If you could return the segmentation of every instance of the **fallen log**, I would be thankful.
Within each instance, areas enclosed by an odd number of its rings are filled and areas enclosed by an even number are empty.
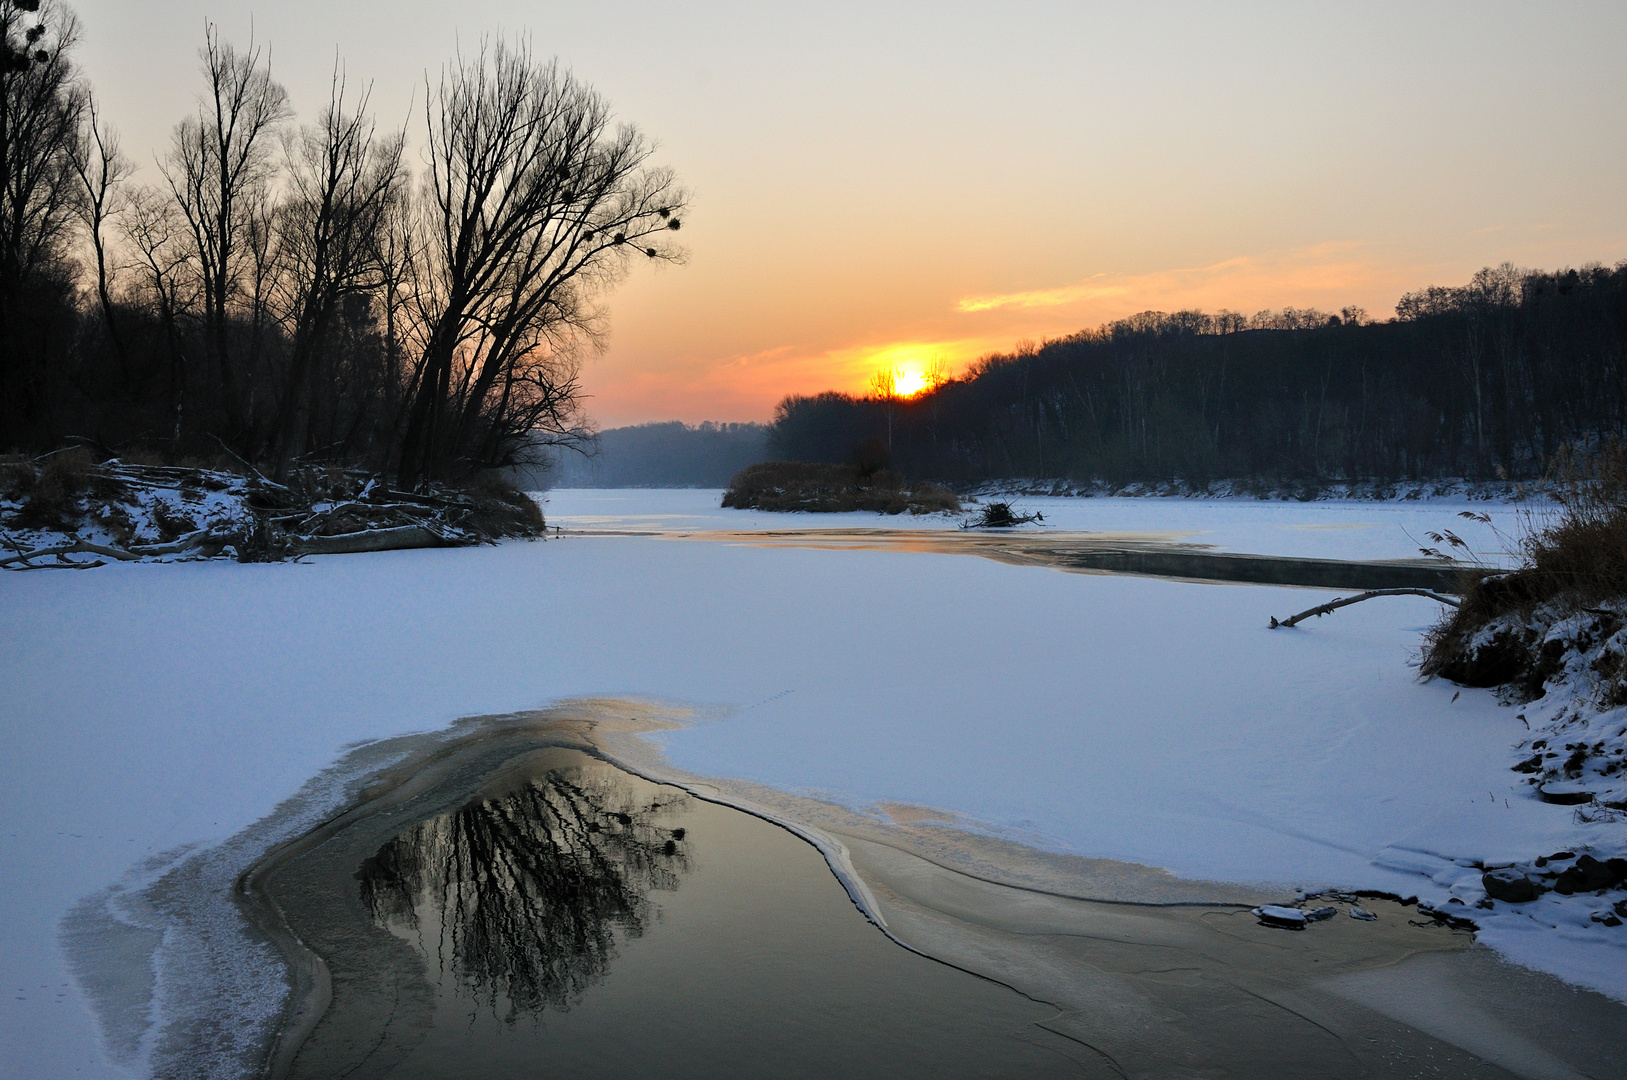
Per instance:
[[[1380,596],[1414,595],[1432,599],[1455,608],[1459,606],[1462,601],[1431,590],[1415,588],[1394,588],[1368,591],[1351,597],[1338,599],[1306,610],[1280,621],[1273,616],[1270,620],[1270,628],[1288,628],[1309,617],[1320,616],[1350,605]]]
[[[218,548],[228,542],[230,538],[217,536],[208,530],[200,530],[168,543],[135,545],[128,549],[81,540],[70,543],[50,546],[0,558],[0,567],[21,563],[23,569],[36,569],[43,568],[30,565],[30,560],[60,555],[88,553],[124,561],[138,561],[155,556],[180,553],[214,543]],[[102,564],[81,564],[87,566]]]
[[[166,543],[131,545],[128,550],[139,557],[175,554],[212,545],[218,548],[231,541],[231,537],[217,534],[207,529],[201,529],[183,536],[174,541]]]
[[[88,553],[100,555],[124,561],[140,561],[144,556],[116,547],[96,544],[81,540],[72,543],[51,546],[0,558],[0,567],[21,563],[21,569],[40,569],[28,564],[31,559],[79,553]]]
[[[393,528],[366,530],[331,536],[289,536],[290,552],[296,555],[355,553],[437,547],[462,546],[470,542],[460,537],[450,537],[423,525],[412,524]]]

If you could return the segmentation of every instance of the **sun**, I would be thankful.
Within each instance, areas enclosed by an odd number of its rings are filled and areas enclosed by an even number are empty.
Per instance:
[[[911,397],[919,393],[927,387],[927,380],[924,373],[920,369],[911,367],[901,367],[895,371],[895,393],[901,397]]]

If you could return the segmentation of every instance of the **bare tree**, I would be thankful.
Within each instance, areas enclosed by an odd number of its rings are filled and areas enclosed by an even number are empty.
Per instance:
[[[79,24],[71,12],[50,0],[0,0],[0,422],[18,421],[31,411],[26,383],[18,366],[24,360],[16,340],[16,324],[22,312],[25,291],[43,278],[63,276],[66,259],[62,248],[74,218],[77,189],[69,160],[78,131],[82,93],[68,55],[78,38]]]
[[[483,42],[476,56],[453,61],[426,94],[427,149],[426,230],[415,317],[422,323],[423,353],[415,371],[399,463],[400,476],[409,483],[432,471],[504,462],[527,440],[568,444],[582,435],[576,379],[579,352],[601,336],[594,296],[621,276],[630,257],[674,261],[683,255],[671,239],[687,199],[669,171],[647,165],[654,147],[631,125],[614,126],[604,100],[553,62],[537,63],[527,45]]]
[[[136,251],[145,294],[157,316],[169,361],[168,397],[173,441],[178,444],[182,434],[188,374],[186,356],[178,323],[181,314],[196,307],[197,280],[192,263],[190,228],[173,199],[166,193],[147,187],[137,187],[130,193],[121,222],[123,236]]]
[[[284,88],[270,77],[269,58],[251,43],[243,54],[220,39],[218,27],[210,24],[200,56],[208,85],[196,115],[178,124],[164,169],[168,186],[189,227],[203,302],[206,346],[219,381],[227,421],[238,436],[246,430],[250,418],[245,410],[230,350],[228,320],[231,307],[242,290],[244,247],[254,254],[252,230],[256,223],[256,211],[264,209],[267,186],[274,167],[272,154],[275,132],[291,115]]]
[[[899,397],[898,390],[898,370],[890,367],[874,373],[869,382],[873,398],[882,405],[885,418],[887,435],[886,446],[887,453],[890,459],[893,452],[893,431],[896,408]]]
[[[353,111],[346,111],[343,71],[335,71],[330,103],[317,125],[307,127],[287,142],[289,189],[280,214],[282,245],[289,273],[290,357],[284,376],[277,428],[277,470],[284,473],[291,457],[309,444],[321,374],[322,344],[345,300],[393,285],[385,256],[393,254],[390,213],[401,193],[403,132],[380,137],[366,111],[369,94],[365,90]]]
[[[99,118],[93,97],[88,92],[84,98],[84,121],[71,157],[71,164],[82,190],[77,210],[91,242],[95,259],[96,289],[101,312],[124,375],[128,379],[128,352],[120,332],[111,295],[107,227],[125,208],[124,184],[132,170],[132,163],[121,153],[117,134]]]

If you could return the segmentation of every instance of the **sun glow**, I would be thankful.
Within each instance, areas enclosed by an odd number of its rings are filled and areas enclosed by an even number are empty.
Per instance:
[[[901,367],[894,372],[895,393],[900,397],[911,397],[928,387],[928,381],[924,372],[915,368]]]
[[[868,372],[865,378],[865,393],[882,398],[911,398],[935,388],[950,379],[949,366],[952,355],[957,366],[965,362],[965,354],[975,355],[974,348],[982,343],[922,343],[906,342],[864,350],[856,358],[855,367]]]

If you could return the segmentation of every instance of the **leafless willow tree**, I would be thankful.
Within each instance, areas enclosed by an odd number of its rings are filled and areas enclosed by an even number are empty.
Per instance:
[[[259,295],[263,283],[254,271],[263,271],[262,261],[249,258],[256,252],[254,229],[263,220],[275,164],[273,153],[278,130],[291,116],[285,89],[272,79],[266,51],[252,44],[243,53],[221,40],[218,27],[209,25],[201,55],[207,86],[196,114],[177,126],[164,168],[167,185],[191,233],[193,266],[202,294],[205,345],[217,377],[226,418],[238,434],[247,428],[250,418],[230,349],[229,318],[249,275],[251,294]]]
[[[503,462],[528,442],[570,442],[584,433],[577,382],[581,350],[596,343],[603,332],[595,295],[623,274],[631,257],[675,262],[683,255],[672,239],[687,199],[669,170],[649,166],[653,145],[631,125],[614,125],[605,100],[553,62],[536,61],[527,45],[486,41],[473,57],[460,57],[443,70],[438,84],[426,84],[427,162],[423,242],[417,267],[414,312],[420,349],[410,372],[409,408],[398,468],[404,482],[463,464]]]

